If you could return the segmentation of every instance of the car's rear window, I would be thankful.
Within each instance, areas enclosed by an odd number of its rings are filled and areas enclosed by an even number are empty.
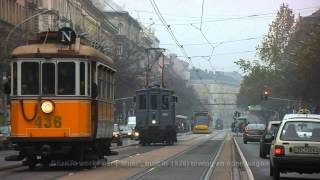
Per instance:
[[[320,122],[307,122],[296,121],[292,122],[286,122],[283,128],[282,129],[280,138],[281,140],[296,141],[320,141]]]
[[[259,130],[264,130],[265,129],[265,125],[263,124],[250,124],[246,127],[250,130],[254,130],[252,129]]]

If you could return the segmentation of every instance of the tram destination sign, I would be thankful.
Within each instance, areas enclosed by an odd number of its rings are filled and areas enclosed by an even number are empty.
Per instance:
[[[68,27],[65,27],[60,29],[59,28],[57,36],[58,40],[61,44],[68,45],[75,43],[76,38],[76,34],[74,30],[73,29]]]

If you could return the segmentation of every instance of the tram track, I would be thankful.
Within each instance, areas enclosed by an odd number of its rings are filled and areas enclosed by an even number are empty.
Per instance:
[[[203,162],[198,161],[205,164],[201,169],[197,169],[202,172],[199,172],[197,177],[189,176],[189,178],[192,177],[191,179],[201,179],[205,180],[210,179],[211,175],[214,170],[215,166],[223,148],[224,143],[227,135],[224,135],[223,139],[219,140],[212,140],[221,134],[218,133],[213,136],[207,140],[203,142],[198,143],[162,161],[155,165],[128,178],[128,180],[153,179],[159,179],[159,177],[166,177],[162,179],[169,179],[175,177],[176,180],[181,178],[174,176],[179,174],[180,175],[185,173],[191,170],[187,168],[197,165],[192,165],[192,156],[200,152],[201,153],[206,152],[207,157],[203,157]],[[215,148],[214,151],[210,151],[213,146],[218,145],[218,148]],[[175,167],[176,165],[179,166],[179,165],[186,166],[190,167]],[[205,161],[204,159],[208,158],[209,156],[210,161]],[[180,172],[178,173],[170,172],[176,170]],[[164,174],[170,174],[170,177],[168,178]],[[210,154],[212,154],[215,156],[210,157]],[[222,133],[226,134],[226,132]],[[193,162],[196,163],[196,161]]]
[[[32,174],[34,174],[34,172],[38,172],[42,173],[46,172],[50,175],[46,175],[46,178],[53,179],[59,178],[83,171],[92,170],[96,168],[90,169],[82,169],[68,168],[50,167],[48,168],[44,167],[40,167],[35,170],[31,171],[27,167],[22,165],[22,162],[17,165],[9,165],[0,169],[0,176],[7,177],[3,179],[15,179],[18,177],[26,177],[26,180]],[[146,147],[140,146],[137,142],[129,145],[118,147],[113,147],[112,150],[119,151],[119,155],[112,156],[108,156],[108,162],[101,167],[105,166],[110,166],[117,161],[120,161],[129,157],[137,156],[147,152],[155,150],[160,148],[167,147],[160,144],[156,144],[151,146],[144,146]],[[181,143],[179,142],[191,141],[202,137],[197,135],[191,134],[180,136],[177,144]],[[37,179],[43,179],[41,178],[34,178]],[[97,168],[101,168],[98,165]],[[43,174],[39,176],[44,176]]]

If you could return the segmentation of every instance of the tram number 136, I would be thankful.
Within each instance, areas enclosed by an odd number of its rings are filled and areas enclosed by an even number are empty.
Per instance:
[[[53,126],[56,128],[60,128],[61,126],[61,117],[57,116],[45,116],[42,120],[41,116],[38,116],[35,120],[35,125],[39,128],[43,127],[46,128],[51,128],[53,123]]]

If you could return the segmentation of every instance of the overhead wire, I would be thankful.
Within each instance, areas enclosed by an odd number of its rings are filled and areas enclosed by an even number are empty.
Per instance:
[[[240,39],[232,40],[228,40],[216,42],[212,42],[208,43],[209,42],[197,43],[193,43],[183,44],[183,46],[198,46],[212,44],[219,44],[223,42],[223,44],[231,43],[236,42],[246,41],[258,39],[263,37],[264,36],[260,36],[256,37],[252,37]],[[166,46],[176,45],[177,44],[165,43],[160,43],[161,45]]]
[[[161,12],[157,6],[157,5],[154,0],[150,0],[150,2],[153,8],[161,22],[162,22],[163,26],[165,26],[171,37],[176,44],[179,48],[184,56],[190,64],[194,67],[193,63],[190,56],[188,56],[188,54],[184,47],[179,42],[172,30],[165,20],[161,14]],[[200,75],[199,75],[197,71],[196,72],[196,73],[199,79],[204,86],[206,88],[207,92],[211,92],[210,91],[206,83],[204,82],[203,81]]]
[[[176,17],[178,18],[189,19],[187,18],[192,19],[198,19],[201,17],[197,16],[193,16],[183,15],[184,16],[180,15],[167,13],[161,13],[164,15],[170,17]],[[320,6],[311,6],[313,7],[308,7],[293,9],[293,11],[308,11],[316,9],[319,9],[320,7]],[[149,14],[154,14],[156,13],[152,11],[144,10],[135,9],[131,11],[137,12],[140,13],[138,12]],[[275,15],[278,13],[276,12],[267,12],[258,14],[256,15]],[[217,18],[212,17],[208,17],[203,19],[208,19],[212,20]],[[235,16],[240,16],[239,14],[237,15],[232,15]],[[180,19],[178,20],[181,21]]]
[[[264,18],[275,17],[273,16],[277,13],[273,12],[269,12],[271,13],[263,13],[253,14],[241,16],[234,17],[220,18],[201,18],[204,19],[208,19],[204,21],[200,19],[200,21],[189,20],[192,22],[184,23],[178,23],[170,24],[170,26],[183,26],[190,25],[190,23],[195,24],[211,23],[216,22],[221,22],[233,20],[237,20],[255,18]],[[293,10],[308,10],[308,11],[320,8],[319,6],[315,7],[304,8],[296,9]],[[160,23],[155,23],[152,25],[163,25]],[[148,22],[147,22],[143,22],[141,23],[148,24]],[[195,16],[194,18],[196,18]]]

